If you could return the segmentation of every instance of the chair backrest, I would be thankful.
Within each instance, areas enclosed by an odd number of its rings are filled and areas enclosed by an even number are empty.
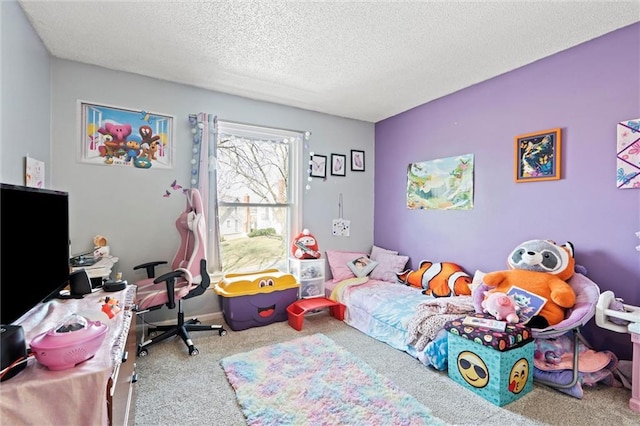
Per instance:
[[[189,189],[185,191],[186,201],[186,208],[179,216],[176,221],[176,227],[180,235],[181,243],[176,253],[172,262],[172,269],[185,271],[186,279],[191,282],[192,286],[205,285],[204,288],[208,287],[209,281],[206,265],[207,260],[206,253],[206,226],[201,196],[197,189]]]

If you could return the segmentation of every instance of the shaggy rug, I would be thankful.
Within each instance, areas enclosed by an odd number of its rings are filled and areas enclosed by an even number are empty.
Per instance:
[[[322,334],[315,334],[223,358],[220,362],[236,394],[238,401],[249,425],[445,425],[443,421],[433,416],[430,410],[361,360]]]

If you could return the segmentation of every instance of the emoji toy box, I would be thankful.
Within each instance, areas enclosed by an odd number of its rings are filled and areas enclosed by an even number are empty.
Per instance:
[[[252,327],[268,325],[274,322],[287,321],[288,317],[286,307],[298,299],[299,284],[291,274],[281,272],[276,269],[268,269],[263,271],[248,273],[226,274],[220,282],[214,286],[226,322],[232,330],[237,331],[244,330]]]
[[[448,330],[448,373],[449,377],[497,406],[503,406],[520,398],[533,389],[533,364],[534,344],[530,329],[523,325],[488,320],[493,318],[486,314],[474,314],[467,317],[447,322],[444,327]],[[496,325],[502,325],[504,331],[500,330]]]

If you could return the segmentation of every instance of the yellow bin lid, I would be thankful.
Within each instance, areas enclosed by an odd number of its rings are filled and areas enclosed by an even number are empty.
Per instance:
[[[261,271],[246,273],[225,274],[222,280],[214,286],[214,291],[221,296],[232,297],[236,296],[251,295],[259,293],[269,293],[294,288],[298,288],[299,284],[292,274],[282,272],[277,269],[269,269]]]

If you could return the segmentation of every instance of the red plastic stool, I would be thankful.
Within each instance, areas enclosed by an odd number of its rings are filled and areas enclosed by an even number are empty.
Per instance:
[[[339,320],[343,321],[346,306],[338,302],[322,297],[317,297],[298,300],[287,307],[288,318],[288,322],[291,327],[299,331],[301,330],[305,314],[310,311],[328,307],[332,316]]]

